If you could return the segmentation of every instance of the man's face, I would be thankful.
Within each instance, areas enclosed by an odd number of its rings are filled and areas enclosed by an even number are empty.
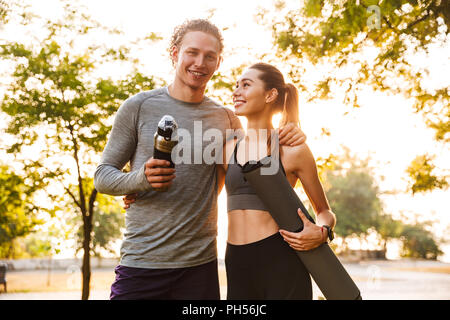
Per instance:
[[[184,84],[194,90],[204,89],[206,85],[220,65],[221,59],[219,48],[219,40],[212,35],[199,31],[194,31],[186,33],[179,47],[172,47],[172,58],[176,66],[176,78]]]

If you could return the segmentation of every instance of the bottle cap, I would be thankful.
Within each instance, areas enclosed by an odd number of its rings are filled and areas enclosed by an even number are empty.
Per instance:
[[[178,126],[175,120],[172,116],[168,115],[164,115],[161,119],[158,124],[158,129],[157,131],[158,135],[163,136],[165,140],[171,140],[172,134],[178,127]]]

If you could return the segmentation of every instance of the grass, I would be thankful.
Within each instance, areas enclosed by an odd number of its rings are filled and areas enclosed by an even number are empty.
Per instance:
[[[46,292],[69,291],[76,291],[81,290],[81,273],[79,272],[72,273],[61,270],[53,270],[49,276],[47,271],[32,271],[10,272],[7,273],[7,279],[8,293],[19,292]],[[91,277],[91,290],[108,290],[114,280],[114,269],[93,269]]]

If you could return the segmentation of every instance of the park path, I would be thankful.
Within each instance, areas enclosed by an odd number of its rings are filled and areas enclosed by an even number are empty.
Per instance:
[[[362,296],[364,300],[450,300],[450,264],[426,261],[365,261],[367,262],[351,263],[344,264],[345,268],[355,281],[361,291]],[[81,297],[81,291],[40,292],[20,293],[0,293],[0,300],[79,300]],[[90,300],[109,300],[109,290],[91,290]],[[321,294],[315,283],[313,289],[313,293],[314,299],[318,299]],[[226,300],[226,285],[221,285],[221,298]],[[430,270],[439,270],[442,272],[430,272]]]

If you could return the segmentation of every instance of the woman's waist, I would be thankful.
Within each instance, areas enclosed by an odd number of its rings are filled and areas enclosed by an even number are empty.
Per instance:
[[[277,224],[271,216],[269,212],[260,210],[233,210],[228,213],[228,242],[232,244],[245,244],[261,240],[278,232],[279,228]]]

